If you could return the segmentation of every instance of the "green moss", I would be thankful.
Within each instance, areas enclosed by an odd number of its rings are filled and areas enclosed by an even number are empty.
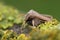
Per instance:
[[[5,5],[2,3],[0,3],[0,28],[6,29],[7,28],[13,26],[14,22],[15,23],[17,24],[22,23],[22,22],[24,18],[20,15],[24,15],[15,8],[10,6]],[[23,18],[23,19],[22,20],[22,18]]]

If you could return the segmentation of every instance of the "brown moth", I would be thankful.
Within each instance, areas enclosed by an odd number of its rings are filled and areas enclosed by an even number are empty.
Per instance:
[[[46,21],[50,21],[54,18],[52,16],[43,14],[39,14],[39,13],[33,10],[31,10],[25,15],[25,19],[26,23],[30,24],[28,25],[36,26],[40,24],[45,22]]]

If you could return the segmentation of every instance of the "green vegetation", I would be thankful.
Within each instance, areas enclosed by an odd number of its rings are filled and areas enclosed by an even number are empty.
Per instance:
[[[33,27],[27,24],[24,24],[24,16],[25,14],[23,14],[22,12],[19,12],[18,10],[13,7],[4,5],[3,3],[0,3],[0,40],[60,40],[60,22],[58,20],[54,19],[52,21],[46,22],[44,24],[41,24],[36,27]],[[23,30],[22,31],[25,31],[19,34],[18,34],[12,30],[10,30],[8,28],[12,28],[14,24],[18,24],[21,25],[21,28],[23,28]],[[26,31],[29,30],[28,28],[31,28],[30,30],[29,33],[23,33],[26,32]],[[25,28],[27,28],[27,30]],[[17,25],[17,26],[19,26]],[[4,29],[6,29],[4,30]],[[23,27],[24,27],[24,28]],[[32,27],[32,28],[31,27]],[[16,28],[17,29],[17,28]],[[21,31],[21,30],[20,31]]]
[[[6,29],[7,28],[13,26],[14,23],[19,24],[20,22],[21,24],[24,18],[21,16],[24,14],[20,14],[20,12],[16,9],[10,6],[6,6],[2,3],[0,3],[0,28]],[[22,20],[22,18],[23,18],[23,19]]]
[[[56,38],[60,36],[60,31],[59,27],[60,25],[58,21],[54,19],[53,21],[47,22],[44,24],[39,25],[37,28],[35,28],[30,32],[31,40],[58,40],[56,39],[60,40],[60,38]],[[55,21],[54,22],[54,20],[55,20]],[[56,23],[57,23],[57,24],[56,25]]]
[[[47,22],[44,24],[39,25],[37,28],[32,28],[32,29],[28,35],[27,33],[27,35],[23,33],[19,34],[19,35],[14,32],[11,30],[3,30],[5,31],[1,30],[0,31],[0,39],[3,40],[58,40],[56,39],[60,40],[60,28],[59,30],[60,25],[57,20],[53,21],[55,22],[54,24],[51,20],[51,22]],[[56,23],[58,24],[55,24]],[[48,26],[48,24],[49,24],[49,25]],[[40,27],[41,27],[41,28],[40,29]]]

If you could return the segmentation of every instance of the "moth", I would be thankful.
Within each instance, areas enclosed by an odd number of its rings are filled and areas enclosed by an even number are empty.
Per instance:
[[[30,25],[34,26],[38,26],[39,24],[44,23],[47,21],[50,21],[54,18],[50,15],[42,14],[37,12],[33,10],[30,10],[25,16],[25,22],[29,24]]]

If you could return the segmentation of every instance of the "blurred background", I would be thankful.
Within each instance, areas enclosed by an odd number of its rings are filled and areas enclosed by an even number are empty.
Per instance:
[[[16,8],[21,11],[25,12],[25,13],[32,9],[38,12],[43,14],[47,14],[51,15],[59,20],[60,20],[60,14],[59,16],[60,12],[60,0],[0,0],[3,2],[7,5],[12,6]]]

